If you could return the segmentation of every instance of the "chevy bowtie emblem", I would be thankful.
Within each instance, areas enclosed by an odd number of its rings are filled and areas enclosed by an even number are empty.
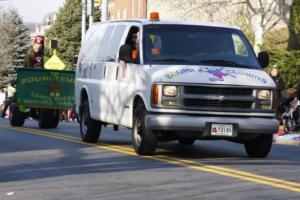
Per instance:
[[[224,96],[216,96],[212,98],[214,99],[212,100],[223,101],[227,98]]]

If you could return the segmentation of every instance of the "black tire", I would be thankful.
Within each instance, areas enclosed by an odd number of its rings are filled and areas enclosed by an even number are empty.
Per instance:
[[[92,143],[96,143],[97,142],[101,132],[101,124],[99,121],[95,120],[90,117],[90,113],[88,101],[85,101],[82,106],[82,110],[80,113],[80,131],[81,137],[84,142]]]
[[[256,158],[266,158],[269,153],[271,149],[273,140],[273,135],[271,134],[261,134],[259,137],[253,140],[246,141],[244,144],[245,148],[246,151],[249,157]]]
[[[185,138],[182,137],[178,138],[178,141],[180,145],[187,145],[185,146],[189,145],[193,145],[196,140],[197,139],[191,138]]]
[[[59,117],[59,112],[60,114],[59,110],[52,110],[51,119],[51,128],[56,128],[58,125],[60,120]]]
[[[19,111],[19,107],[17,105],[13,104],[11,104],[10,107],[9,119],[11,126],[23,127],[22,126],[24,125],[25,119],[26,118],[25,113]]]
[[[147,113],[147,112],[144,105],[140,104],[139,104],[135,110],[134,115],[133,127],[132,132],[132,139],[133,147],[136,153],[142,155],[150,155],[154,154],[155,151],[157,146],[158,140],[158,136],[152,131],[147,129],[145,125],[145,117]]]
[[[38,120],[38,122],[39,128],[43,129],[56,128],[58,126],[59,120],[59,114],[58,110],[50,109],[39,109]]]

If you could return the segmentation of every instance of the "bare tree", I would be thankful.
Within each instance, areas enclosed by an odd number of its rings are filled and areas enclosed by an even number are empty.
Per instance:
[[[257,53],[259,51],[263,41],[264,34],[272,29],[281,22],[288,23],[288,18],[289,8],[293,0],[162,0],[162,3],[170,3],[170,7],[182,10],[184,11],[181,17],[184,18],[189,18],[192,16],[198,15],[200,18],[204,14],[209,15],[209,20],[214,21],[218,21],[215,16],[220,12],[226,8],[233,16],[235,14],[234,10],[241,9],[245,8],[246,12],[245,15],[247,20],[249,24],[249,28],[253,31],[255,36],[254,43],[254,47]]]

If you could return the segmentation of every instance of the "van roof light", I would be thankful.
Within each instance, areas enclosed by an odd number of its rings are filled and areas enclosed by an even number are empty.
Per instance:
[[[151,12],[150,15],[150,20],[153,21],[159,21],[159,13],[157,12]]]

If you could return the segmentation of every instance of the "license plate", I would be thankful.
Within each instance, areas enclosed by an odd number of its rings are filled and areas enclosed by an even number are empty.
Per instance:
[[[233,125],[231,124],[212,124],[211,127],[211,135],[214,136],[233,136]]]

